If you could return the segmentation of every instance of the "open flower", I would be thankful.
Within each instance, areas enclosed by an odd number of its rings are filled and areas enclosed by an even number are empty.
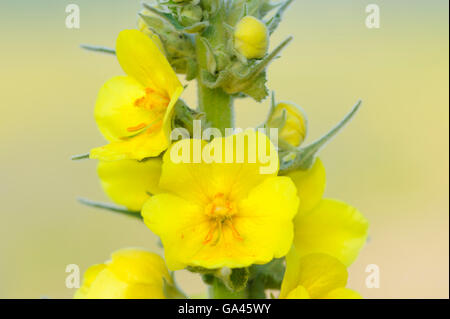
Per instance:
[[[358,210],[351,206],[343,202],[335,200],[322,198],[325,188],[326,179],[324,166],[318,158],[314,164],[308,171],[298,171],[288,174],[297,187],[301,204],[297,215],[294,221],[295,229],[294,246],[300,256],[304,256],[313,253],[325,253],[336,258],[345,265],[348,266],[355,260],[360,250],[366,242],[368,233],[368,222]]]
[[[99,162],[97,170],[101,183],[103,189],[112,201],[127,208],[132,211],[140,212],[143,205],[151,195],[159,191],[158,186],[161,170],[162,160],[159,158],[151,158],[141,162],[135,160],[101,161]]]
[[[348,280],[348,273],[344,264],[334,257],[324,254],[309,254],[301,258],[293,248],[287,256],[286,260],[287,266],[281,289],[280,298],[295,299],[361,299],[360,295],[351,289],[345,288]]]
[[[82,287],[75,293],[75,298],[80,299],[160,299],[165,298],[164,291],[165,282],[170,285],[172,281],[163,259],[156,254],[141,250],[135,249],[123,249],[113,253],[111,261],[101,264],[91,266],[85,273]]]
[[[101,132],[111,144],[91,150],[90,157],[104,160],[135,159],[139,160],[149,157],[156,157],[169,146],[172,116],[175,104],[183,90],[182,86],[170,65],[155,43],[148,36],[137,30],[125,30],[119,34],[116,46],[116,53],[120,64],[127,75],[114,77],[105,83],[101,89],[98,96],[95,109],[95,118]]]
[[[292,244],[293,234],[293,219],[297,211],[299,202],[293,182],[288,177],[278,177],[278,155],[272,144],[265,134],[250,131],[223,138],[215,138],[210,144],[202,143],[198,140],[183,140],[177,143],[164,155],[160,187],[165,193],[158,194],[150,198],[143,207],[142,214],[148,227],[161,238],[165,251],[165,256],[169,269],[174,270],[192,266],[214,269],[223,267],[236,268],[248,266],[252,264],[266,264],[274,258],[286,256]],[[197,163],[186,163],[175,160],[172,149],[190,150],[190,157],[195,157],[196,142],[203,156]],[[258,154],[270,154],[268,159],[276,164],[276,169],[269,174],[261,174],[261,169],[265,164]],[[254,144],[267,147],[265,151],[250,146]],[[206,155],[212,155],[217,161],[209,162]],[[225,161],[229,155],[232,161]],[[241,144],[238,140],[247,142]]]

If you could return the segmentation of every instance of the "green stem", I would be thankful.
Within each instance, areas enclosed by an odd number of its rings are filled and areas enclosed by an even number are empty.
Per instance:
[[[204,113],[209,127],[216,128],[220,130],[224,134],[226,128],[234,128],[234,115],[233,98],[222,90],[221,88],[215,89],[210,89],[203,85],[199,78],[198,83],[198,90],[199,110]]]
[[[220,279],[216,278],[215,278],[213,283],[212,284],[209,288],[209,294],[211,299],[247,299],[248,297],[248,293],[247,289],[237,292],[233,292],[228,289],[221,281]]]
[[[202,43],[201,37],[207,40],[213,48],[225,44],[227,39],[227,34],[223,26],[223,20],[225,16],[225,7],[223,4],[222,7],[209,21],[210,25],[201,35],[195,38],[197,51],[197,59],[199,66],[199,70],[197,79],[198,83],[198,96],[199,110],[206,114],[206,120],[209,126],[220,130],[224,134],[226,128],[234,128],[234,116],[233,99],[230,95],[226,93],[220,88],[212,89],[205,86],[202,82],[202,70],[208,70],[207,63],[210,53]]]

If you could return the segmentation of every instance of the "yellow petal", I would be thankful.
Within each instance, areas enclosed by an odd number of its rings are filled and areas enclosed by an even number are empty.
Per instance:
[[[149,87],[161,91],[167,92],[167,96],[173,96],[181,84],[172,68],[167,60],[156,44],[147,36],[143,33],[137,30],[125,30],[119,33],[116,45],[116,53],[120,64],[126,73],[140,82],[145,87]]]
[[[87,269],[84,275],[82,286],[76,292],[74,298],[77,299],[82,299],[86,298],[88,292],[92,284],[100,272],[104,270],[107,267],[103,264],[97,264],[92,266]]]
[[[153,158],[143,162],[139,162],[134,160],[122,160],[110,162],[100,161],[97,169],[101,184],[107,195],[117,204],[125,206],[130,210],[139,212],[145,202],[150,196],[149,194],[156,194],[159,190],[158,185],[161,172],[162,161],[158,158]]]
[[[302,256],[312,253],[325,253],[337,258],[348,267],[355,260],[360,250],[365,243],[367,238],[368,228],[368,222],[359,211],[343,202],[329,199],[324,199],[320,203],[313,211],[304,215],[297,215],[295,222],[295,235],[294,244],[298,252]]]
[[[361,295],[357,292],[353,290],[346,288],[338,288],[334,290],[323,296],[322,295],[322,299],[362,299]]]
[[[287,295],[286,299],[310,299],[310,297],[308,291],[302,286],[300,285],[293,290]]]
[[[299,208],[299,214],[303,214],[311,210],[318,205],[324,193],[326,184],[326,176],[325,169],[320,159],[318,157],[314,164],[309,170],[305,171],[301,171],[301,170],[293,172],[287,175],[289,177],[293,180],[298,190],[298,195],[301,201]]]
[[[123,249],[112,253],[112,260],[107,264],[107,268],[117,276],[117,278],[130,284],[141,284],[157,286],[158,285],[162,287],[164,278],[169,283],[172,281],[165,264],[164,260],[159,255],[142,250],[136,249]]]
[[[90,288],[84,297],[86,299],[124,299],[125,292],[128,287],[127,283],[120,280],[110,271],[107,269],[103,269],[97,276],[95,280],[91,285]]]
[[[299,282],[300,256],[295,248],[292,246],[289,252],[286,256],[286,269],[282,283],[281,288],[280,294],[280,298],[283,299],[288,298],[288,294],[299,286]]]
[[[283,280],[282,289],[280,296],[282,298],[288,297],[290,293],[300,285],[305,288],[312,299],[317,299],[321,298],[332,291],[338,288],[342,288],[346,286],[348,275],[346,268],[340,261],[333,257],[325,254],[312,254],[302,257],[295,253],[295,251],[290,251],[286,259],[287,267],[285,276]]]
[[[95,118],[99,129],[106,139],[111,142],[118,141],[122,139],[137,134],[129,129],[144,124],[143,127],[150,125],[155,119],[151,111],[144,108],[136,107],[135,102],[140,98],[145,95],[145,89],[141,84],[131,77],[127,76],[118,76],[111,79],[104,84],[100,90],[97,99],[95,109]]]
[[[224,138],[215,138],[210,144],[197,140],[183,140],[173,145],[170,150],[165,153],[160,187],[186,199],[198,202],[203,202],[219,193],[229,194],[230,198],[234,200],[246,197],[251,189],[269,177],[277,175],[279,162],[277,151],[266,135],[250,130]],[[211,150],[212,155],[221,153],[219,162],[206,163],[200,155],[196,164],[194,154],[201,154],[206,149]],[[260,158],[256,145],[266,145],[267,158]],[[182,149],[189,150],[190,154],[186,159],[180,160],[177,155]],[[241,148],[241,141],[254,146]],[[227,163],[226,154],[233,154]],[[266,168],[265,174],[260,173]]]
[[[166,297],[164,293],[164,290],[158,285],[151,285],[136,284],[132,285],[129,285],[125,291],[124,292],[123,298],[126,299],[165,299]]]
[[[157,194],[149,199],[145,204],[142,210],[142,214],[145,223],[154,233],[160,237],[165,249],[165,257],[167,265],[170,270],[177,270],[185,268],[191,258],[203,247],[202,243],[209,230],[207,216],[203,214],[202,208],[179,197],[168,194]]]
[[[104,264],[92,266],[85,274],[83,285],[76,293],[75,298],[90,299],[127,299],[150,298],[165,298],[163,288],[164,280],[171,284],[171,278],[162,258],[155,254],[146,251],[135,249],[124,249],[113,253],[111,261]]]
[[[235,227],[242,235],[244,239],[243,243],[248,251],[258,256],[256,263],[264,264],[270,261],[273,257],[278,258],[285,256],[288,252],[292,244],[293,236],[293,232],[292,221],[297,212],[299,201],[297,196],[295,187],[290,179],[285,177],[271,177],[263,182],[252,190],[247,198],[241,201],[238,210],[239,212],[235,218]]]

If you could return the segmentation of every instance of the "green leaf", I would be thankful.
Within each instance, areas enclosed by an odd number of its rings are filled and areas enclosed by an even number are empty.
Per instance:
[[[263,100],[267,97],[269,93],[266,84],[267,81],[265,72],[262,72],[256,79],[251,86],[241,92],[251,97],[257,101],[257,102],[261,102]]]
[[[144,220],[143,219],[141,215],[140,212],[136,211],[131,211],[123,207],[117,206],[113,204],[98,202],[82,198],[78,198],[78,201],[82,204],[87,206],[101,209],[116,213],[122,214],[127,216],[136,218],[140,220]]]
[[[72,158],[70,159],[75,161],[89,159],[90,157],[90,153],[85,153],[83,154],[75,155],[71,157]]]
[[[249,269],[247,268],[236,268],[238,269],[233,269],[231,273],[229,278],[229,282],[231,289],[232,290],[236,292],[243,290],[246,286],[248,281],[249,275]]]
[[[116,54],[115,49],[110,48],[101,46],[96,46],[85,44],[81,44],[80,46],[81,48],[86,50],[95,52],[104,53],[115,55]]]
[[[322,148],[335,137],[353,118],[356,114],[360,108],[362,104],[362,100],[359,100],[348,114],[344,118],[341,122],[340,122],[332,129],[326,134],[314,142],[307,146],[297,150],[295,158],[286,162],[281,160],[280,167],[280,176],[296,170],[307,170],[314,164],[316,157]]]
[[[204,30],[209,26],[209,22],[207,21],[203,21],[194,24],[190,26],[184,27],[183,30],[184,32],[193,34],[194,33],[200,33]]]
[[[224,285],[224,284],[221,279],[215,278],[214,279],[211,286],[210,285],[209,292],[210,296],[214,299],[246,299],[248,298],[248,294],[246,290],[242,290],[238,292],[234,291],[232,291]]]
[[[271,34],[276,30],[280,23],[282,19],[282,17],[285,11],[293,1],[294,0],[288,0],[284,2],[284,3],[278,10],[273,17],[269,21],[267,24],[267,29],[268,27],[269,34]]]
[[[142,4],[144,8],[156,14],[172,25],[175,29],[179,30],[183,30],[184,28],[184,26],[180,24],[176,18],[170,13],[158,10],[150,5],[145,3]]]

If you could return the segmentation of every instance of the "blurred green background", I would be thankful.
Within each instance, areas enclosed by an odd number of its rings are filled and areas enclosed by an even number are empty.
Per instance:
[[[269,72],[270,85],[279,99],[295,101],[307,111],[310,123],[309,142],[336,124],[359,98],[364,99],[364,107],[348,128],[321,153],[328,175],[327,195],[347,201],[360,209],[371,222],[370,241],[350,271],[350,286],[367,298],[449,298],[449,191],[448,0],[369,0],[314,1],[296,0],[272,41],[272,48],[290,34],[296,39],[283,53],[283,57],[271,65]],[[113,46],[120,29],[134,28],[139,1],[86,0],[70,1],[10,1],[0,3],[0,106],[0,181],[0,298],[70,298],[75,291],[65,288],[66,264],[78,264],[83,272],[91,264],[102,262],[116,249],[131,246],[146,247],[158,252],[155,236],[139,221],[80,206],[75,199],[79,196],[106,201],[96,178],[96,161],[71,162],[71,155],[85,152],[104,143],[93,119],[93,109],[98,89],[108,78],[123,73],[114,57],[84,51],[78,48],[80,43]],[[250,100],[241,100],[237,106],[238,125],[242,127],[255,125],[265,118],[269,103],[258,104]],[[74,2],[81,7],[81,28],[76,30],[65,28],[65,6]],[[181,271],[176,276],[187,293],[201,293],[204,289],[198,277]],[[381,9],[381,29],[367,29],[365,8],[368,3],[377,3]],[[369,263],[380,266],[380,289],[369,289],[365,287],[366,267]],[[183,96],[190,104],[195,104],[195,87],[191,86]]]

